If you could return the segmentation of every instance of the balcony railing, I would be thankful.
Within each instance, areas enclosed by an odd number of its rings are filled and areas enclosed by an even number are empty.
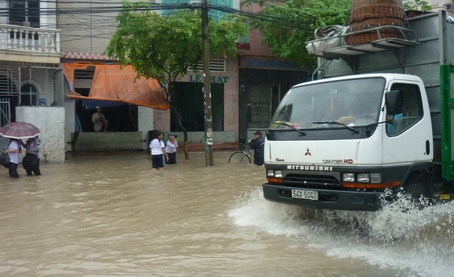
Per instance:
[[[60,30],[56,29],[50,29],[36,28],[21,26],[0,24],[0,51],[7,50],[17,52],[21,52],[25,54],[29,53],[31,55],[35,54],[54,55],[59,55],[60,51]]]

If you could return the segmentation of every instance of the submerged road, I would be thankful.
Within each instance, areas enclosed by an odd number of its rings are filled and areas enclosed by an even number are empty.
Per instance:
[[[7,169],[0,170],[0,276],[292,276],[315,277],[329,276],[368,277],[401,276],[454,276],[452,260],[454,253],[453,205],[450,203],[422,211],[401,212],[393,206],[376,213],[317,211],[268,202],[261,196],[261,184],[265,178],[264,167],[226,162],[230,152],[214,152],[214,167],[205,167],[205,153],[190,153],[190,159],[185,161],[182,154],[177,155],[177,165],[167,165],[163,171],[152,170],[150,155],[143,152],[72,154],[64,164],[41,164],[42,176],[25,176],[23,169],[19,169],[20,179],[9,178]]]

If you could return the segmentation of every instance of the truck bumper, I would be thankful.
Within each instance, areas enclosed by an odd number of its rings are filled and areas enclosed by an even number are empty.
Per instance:
[[[266,182],[263,186],[264,197],[268,200],[288,204],[319,209],[349,210],[370,211],[376,211],[381,208],[379,198],[380,192],[365,192],[349,191],[333,190],[313,189],[303,189],[305,190],[318,191],[318,200],[311,200],[292,198],[292,189],[302,189],[304,188],[298,188],[279,185],[274,185]]]

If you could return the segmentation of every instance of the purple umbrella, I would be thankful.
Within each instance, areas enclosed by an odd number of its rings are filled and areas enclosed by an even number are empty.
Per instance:
[[[25,139],[32,138],[39,135],[40,131],[38,127],[37,127],[32,124],[24,122],[11,122],[6,125],[2,127],[0,127],[0,136],[7,137],[5,138],[21,139]]]

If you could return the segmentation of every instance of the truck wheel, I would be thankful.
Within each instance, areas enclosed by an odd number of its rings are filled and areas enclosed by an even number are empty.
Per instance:
[[[409,195],[414,203],[421,207],[428,205],[432,199],[432,191],[429,176],[419,176],[412,178],[406,182],[403,188],[404,193]]]

